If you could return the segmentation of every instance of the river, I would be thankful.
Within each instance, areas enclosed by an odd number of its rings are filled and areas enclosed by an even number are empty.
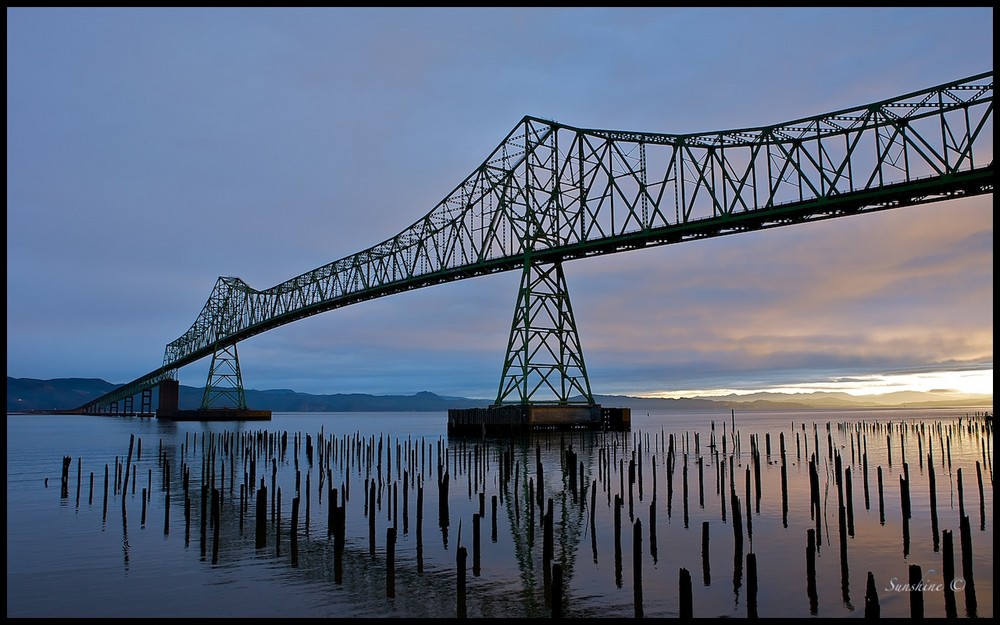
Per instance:
[[[954,409],[633,412],[631,431],[623,433],[539,433],[519,440],[448,439],[446,413],[275,413],[271,422],[183,423],[133,417],[7,415],[7,617],[222,617],[503,618],[676,617],[687,611],[695,617],[861,617],[877,603],[881,616],[993,617],[993,425],[976,416],[989,406]],[[344,506],[343,545],[339,548],[330,520],[330,502]],[[446,475],[447,499],[439,496]]]

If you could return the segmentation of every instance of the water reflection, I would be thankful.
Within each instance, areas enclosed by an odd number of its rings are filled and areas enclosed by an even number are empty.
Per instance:
[[[943,509],[976,513],[963,483],[982,453],[982,430],[945,422],[922,429],[908,423],[830,423],[822,444],[815,424],[786,423],[747,434],[733,428],[716,438],[713,422],[708,446],[697,431],[679,434],[641,430],[622,434],[547,433],[517,440],[410,439],[385,435],[267,432],[172,432],[156,456],[137,452],[135,462],[115,456],[115,480],[105,467],[104,519],[109,499],[122,502],[122,545],[126,567],[148,566],[150,545],[145,521],[128,533],[126,503],[137,506],[136,475],[150,476],[140,504],[165,515],[161,550],[180,544],[170,540],[170,510],[183,508],[186,547],[193,522],[200,533],[193,554],[209,571],[235,568],[253,576],[243,559],[286,568],[280,579],[314,580],[340,590],[332,604],[353,604],[364,616],[426,613],[407,598],[419,585],[438,616],[455,616],[461,600],[469,616],[622,616],[675,616],[687,603],[677,576],[701,559],[702,582],[691,600],[700,615],[753,616],[855,615],[850,584],[864,583],[866,614],[889,577],[906,577],[909,564],[940,565],[952,537]],[[972,528],[962,534],[962,591],[966,616],[993,609],[971,572],[992,565],[972,557]],[[424,482],[431,503],[436,496],[440,537],[423,544]],[[465,596],[456,597],[457,549],[472,549]],[[990,555],[992,542],[984,507],[993,494],[981,488],[977,528]],[[957,609],[958,592],[942,593],[939,607],[928,595],[924,609],[929,616]],[[879,514],[872,513],[867,481],[870,462],[878,473]],[[732,554],[732,584],[712,584],[711,569],[727,571]],[[866,507],[854,510],[853,490],[860,469]],[[710,550],[710,529],[722,527],[723,549]],[[349,502],[350,481],[363,484],[361,501]],[[795,557],[798,532],[806,533],[806,558]],[[837,557],[819,558],[824,540],[836,549]],[[673,489],[678,489],[683,515],[673,515]],[[794,432],[796,449],[786,454],[785,435]],[[368,593],[358,588],[359,571],[366,571]],[[79,504],[79,523],[87,523],[88,506]],[[894,614],[896,602],[884,602],[880,612]],[[83,474],[78,463],[76,476],[79,501]],[[778,440],[780,457],[771,453],[772,436]],[[697,506],[692,500],[692,480],[697,478]],[[806,573],[806,598],[798,584]],[[192,507],[190,488],[201,496]],[[757,565],[766,566],[758,584]],[[732,530],[732,551],[724,547]],[[899,505],[899,516],[884,512]],[[448,533],[458,523],[457,539]]]

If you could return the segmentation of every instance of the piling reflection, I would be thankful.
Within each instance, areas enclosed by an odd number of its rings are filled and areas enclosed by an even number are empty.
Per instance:
[[[807,583],[807,595],[809,602],[809,613],[816,616],[818,609],[818,598],[816,580],[816,564],[817,542],[817,535],[815,529],[810,528],[807,532],[806,563]]]
[[[962,515],[960,522],[960,531],[962,554],[963,578],[963,590],[965,595],[966,605],[966,615],[969,619],[978,617],[978,608],[974,578],[973,563],[973,555],[972,538],[969,519],[968,515]]]
[[[128,571],[130,556],[130,545],[128,533],[128,523],[126,506],[123,498],[122,510],[122,548],[123,552],[124,568]]]

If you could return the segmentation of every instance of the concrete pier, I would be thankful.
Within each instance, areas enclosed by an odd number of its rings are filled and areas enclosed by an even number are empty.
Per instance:
[[[257,410],[242,408],[203,408],[191,410],[182,410],[178,408],[179,390],[179,383],[175,380],[165,380],[159,384],[159,399],[156,417],[160,420],[185,421],[252,421],[271,420],[272,414],[271,410]]]
[[[212,409],[177,410],[171,411],[159,411],[155,414],[158,420],[182,421],[254,421],[271,420],[273,413],[269,410],[260,410],[233,408],[217,408]]]
[[[477,435],[518,434],[534,431],[562,430],[625,431],[630,430],[631,412],[629,408],[609,408],[594,404],[587,405],[551,404],[516,404],[512,405],[494,405],[486,408],[450,409],[448,413],[448,434],[453,435]]]

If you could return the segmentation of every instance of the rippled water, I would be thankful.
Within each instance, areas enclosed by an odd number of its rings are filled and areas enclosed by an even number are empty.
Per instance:
[[[926,589],[920,596],[926,617],[946,616],[945,534],[952,533],[956,617],[993,617],[993,435],[970,409],[633,414],[633,430],[626,433],[543,433],[518,441],[448,439],[445,413],[279,413],[269,422],[201,424],[112,417],[7,415],[7,617],[451,617],[459,613],[458,580],[463,569],[468,617],[545,617],[553,614],[552,591],[561,572],[563,617],[678,617],[682,569],[690,575],[693,616],[745,617],[755,609],[759,617],[859,617],[865,614],[867,576],[872,572],[882,617],[909,617],[914,597],[904,587],[916,565]],[[328,531],[331,488],[345,509],[345,545],[340,556]],[[809,460],[815,454],[822,513],[811,514]],[[257,547],[257,493],[266,488],[265,545]],[[544,513],[552,506],[552,562],[560,568],[546,567]],[[439,462],[450,484],[445,517],[439,504]],[[810,529],[817,539],[813,593],[808,573]],[[960,521],[964,507],[973,554],[964,556]],[[222,497],[216,523],[210,496],[201,498],[204,483]],[[132,445],[129,483],[118,491],[117,480]],[[909,474],[910,516],[904,518],[901,477]],[[293,557],[292,516],[296,494],[299,500]],[[390,528],[395,530],[392,567],[388,567]],[[782,439],[788,496],[782,495]],[[189,515],[185,515],[184,474],[188,476]],[[64,457],[70,460],[64,492],[62,479]],[[878,495],[878,471],[882,472],[882,507]],[[937,505],[931,506],[931,468]],[[845,499],[844,538],[839,511]]]

